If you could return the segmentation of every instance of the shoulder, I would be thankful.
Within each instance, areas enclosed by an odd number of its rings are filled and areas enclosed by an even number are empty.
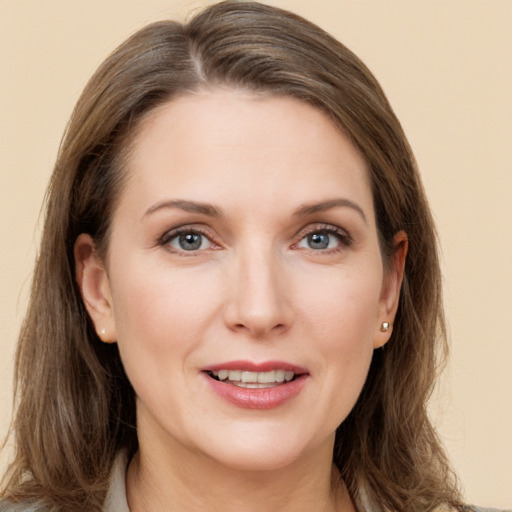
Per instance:
[[[5,499],[0,499],[0,512],[43,512],[47,509],[44,506],[32,503],[14,503],[10,501]]]
[[[127,457],[123,450],[118,455],[113,466],[110,478],[108,491],[103,508],[103,512],[129,512],[126,496],[125,479],[127,464]],[[49,512],[49,509],[44,505],[40,503],[21,502],[15,503],[5,498],[0,498],[0,512]]]
[[[512,509],[506,509],[486,508],[478,507],[474,506],[470,506],[469,508],[468,506],[467,512],[512,512]]]

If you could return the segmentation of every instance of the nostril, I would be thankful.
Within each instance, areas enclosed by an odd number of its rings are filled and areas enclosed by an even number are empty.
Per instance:
[[[271,333],[275,334],[280,332],[286,330],[286,325],[283,323],[279,323],[273,326],[268,326],[264,324],[258,324],[255,322],[251,323],[246,324],[242,323],[237,323],[232,326],[232,329],[236,331],[246,331],[252,334],[252,336],[258,337],[262,337]]]

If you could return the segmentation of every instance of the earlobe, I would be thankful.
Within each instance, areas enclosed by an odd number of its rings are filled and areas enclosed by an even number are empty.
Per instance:
[[[401,287],[403,279],[406,259],[408,248],[408,240],[407,235],[404,231],[400,231],[394,236],[393,243],[395,249],[388,268],[385,272],[379,303],[379,308],[378,323],[375,330],[374,344],[374,348],[382,347],[390,338],[392,333],[394,321],[398,307]]]
[[[94,242],[91,236],[87,234],[81,234],[77,239],[74,246],[75,270],[75,278],[78,284],[84,304],[91,318],[100,339],[105,342],[113,342],[117,339],[110,284],[106,268],[102,260],[96,251]]]

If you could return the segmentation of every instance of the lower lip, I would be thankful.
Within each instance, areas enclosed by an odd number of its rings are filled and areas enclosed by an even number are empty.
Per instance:
[[[213,379],[206,374],[205,377],[214,392],[223,399],[238,407],[249,409],[271,409],[279,407],[292,399],[300,393],[308,378],[307,374],[301,375],[292,381],[270,388],[245,388]]]

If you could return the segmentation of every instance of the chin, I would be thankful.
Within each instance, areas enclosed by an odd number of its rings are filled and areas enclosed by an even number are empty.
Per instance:
[[[243,450],[231,450],[229,454],[223,454],[218,456],[217,461],[223,465],[238,471],[259,472],[268,472],[281,470],[295,463],[300,458],[300,454],[295,450],[284,450],[282,449],[276,450],[274,446],[267,446],[263,448],[256,446],[249,448],[247,447]]]
[[[281,428],[276,432],[271,428],[264,431],[260,429],[249,429],[245,428],[243,433],[237,435],[231,432],[228,438],[216,443],[213,439],[209,446],[210,457],[223,465],[239,471],[276,471],[297,464],[300,460],[308,458],[308,454],[321,451],[322,443],[314,442],[304,438],[304,429],[298,429],[294,433],[293,429]],[[332,449],[334,434],[323,441],[332,458]]]

